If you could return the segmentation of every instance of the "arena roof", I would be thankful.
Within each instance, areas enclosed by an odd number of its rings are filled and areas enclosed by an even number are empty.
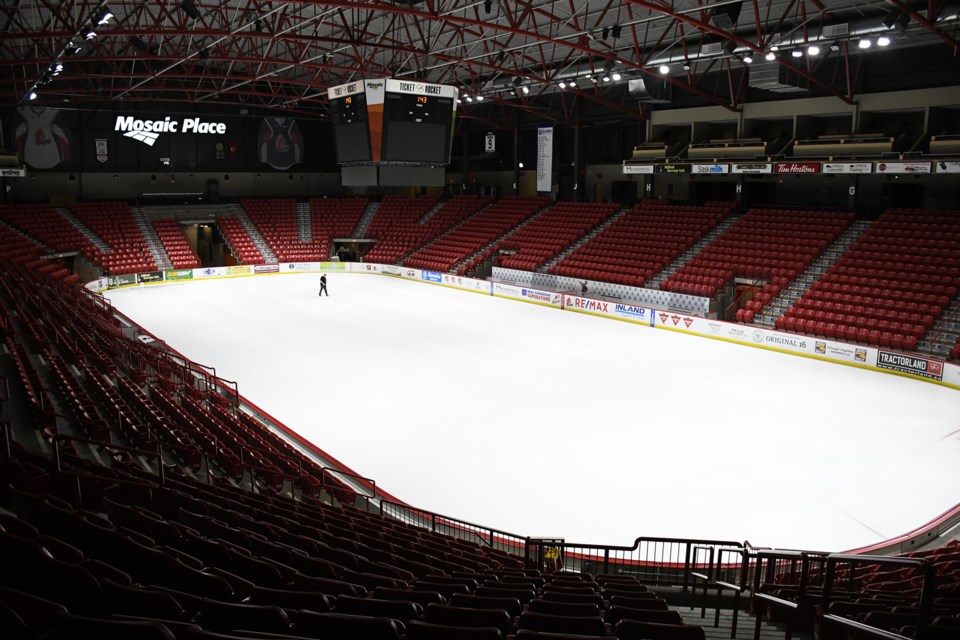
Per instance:
[[[671,102],[684,99],[736,109],[751,90],[834,96],[851,103],[859,92],[903,83],[958,84],[958,3],[954,0],[907,2],[903,0],[549,0],[423,0],[304,2],[268,2],[256,0],[13,0],[0,7],[0,92],[7,107],[28,102],[34,92],[36,103],[50,106],[99,107],[121,103],[183,103],[263,111],[278,110],[317,116],[326,115],[326,88],[361,78],[396,77],[457,86],[462,92],[461,114],[498,125],[524,113],[559,122],[574,119],[580,108],[616,117],[642,118],[657,100],[645,100],[636,80],[670,87]],[[771,49],[777,58],[764,69],[775,81],[766,87],[753,81]],[[860,38],[871,38],[872,48],[860,49]],[[889,37],[889,46],[877,47],[879,36]],[[819,55],[810,55],[810,44],[820,47]],[[107,10],[113,18],[98,25]]]

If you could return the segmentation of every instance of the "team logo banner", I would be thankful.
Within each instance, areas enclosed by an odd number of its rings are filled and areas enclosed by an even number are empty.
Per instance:
[[[95,139],[95,152],[97,161],[101,163],[105,163],[109,160],[108,143],[108,139]]]

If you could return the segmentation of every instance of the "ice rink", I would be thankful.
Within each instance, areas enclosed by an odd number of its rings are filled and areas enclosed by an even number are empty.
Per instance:
[[[242,395],[336,458],[410,505],[522,535],[564,537],[568,542],[630,545],[637,536],[673,536],[748,541],[755,545],[840,551],[878,542],[914,529],[960,502],[960,392],[906,378],[384,276],[329,274],[330,298],[318,298],[319,274],[283,274],[110,291],[106,294],[119,310],[192,360],[215,367],[219,377],[237,381]]]

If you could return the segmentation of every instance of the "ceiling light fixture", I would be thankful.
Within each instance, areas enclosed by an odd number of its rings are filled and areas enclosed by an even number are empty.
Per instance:
[[[691,64],[688,60],[684,60],[682,64],[682,66],[683,70],[688,71],[691,69]]]
[[[611,79],[615,82],[620,81],[622,77],[620,73],[616,72],[615,72],[611,75]]]
[[[808,55],[814,57],[819,55],[821,51],[819,46],[815,45],[810,45],[807,50]]]
[[[751,64],[753,61],[753,57],[748,54],[743,56],[742,61],[746,64]]]
[[[765,60],[770,61],[774,61],[776,58],[776,54],[772,51],[770,51],[765,54]]]
[[[665,75],[669,74],[670,70],[670,69],[669,65],[664,64],[659,67],[659,72],[664,75]]]
[[[522,87],[522,91],[525,95],[528,94],[529,94],[529,87],[525,86]]]
[[[802,57],[803,53],[800,49],[795,49],[791,51],[791,56],[795,58],[799,58]]]
[[[94,23],[99,26],[100,25],[108,24],[110,20],[114,18],[114,14],[105,6],[98,11],[95,15]]]
[[[33,90],[29,92],[28,96],[28,100],[32,101],[36,99],[38,95],[37,92]]]
[[[831,43],[829,48],[831,52],[839,52],[841,48],[841,46],[839,42],[833,42],[835,43]]]
[[[877,45],[881,47],[887,47],[891,42],[890,38],[884,35],[877,37]]]
[[[872,45],[872,41],[868,38],[864,37],[859,40],[858,47],[861,49],[869,49]]]
[[[88,27],[84,27],[80,32],[80,34],[84,39],[88,41],[92,40],[97,37],[96,32],[92,29]]]

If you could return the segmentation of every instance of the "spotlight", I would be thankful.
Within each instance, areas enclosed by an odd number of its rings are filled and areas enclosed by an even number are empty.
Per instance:
[[[201,18],[201,14],[199,10],[193,3],[191,0],[183,0],[180,4],[181,9],[192,19],[197,20]]]
[[[609,82],[610,82],[610,77],[607,75],[605,75],[602,79],[602,81],[606,83]]]
[[[108,8],[104,6],[95,16],[95,20],[94,21],[97,26],[101,25],[108,24],[111,19],[113,19],[114,15]]]
[[[859,40],[858,47],[861,49],[869,49],[872,45],[872,41],[868,38],[864,37]]]
[[[765,60],[770,61],[774,61],[776,58],[776,54],[772,51],[768,51],[765,56]]]
[[[473,98],[471,96],[467,96],[466,99],[468,103],[472,103],[473,102]]]
[[[612,81],[616,82],[621,80],[621,74],[614,72],[611,76]]]
[[[669,74],[670,70],[670,69],[669,65],[664,64],[659,67],[659,72],[664,75],[665,75]]]
[[[820,53],[820,47],[816,45],[810,45],[807,50],[808,55],[814,57],[819,55]]]
[[[81,36],[88,41],[92,40],[97,37],[97,35],[94,30],[88,27],[84,27],[80,32]]]
[[[742,59],[745,64],[750,64],[753,62],[753,58],[751,55],[747,54],[748,55],[744,55]]]
[[[890,29],[897,27],[901,29],[905,29],[910,20],[910,15],[897,8],[891,8],[880,23],[887,28]]]
[[[608,27],[603,27],[602,32],[602,39],[604,40],[608,39],[608,38],[610,34],[610,28]]]
[[[81,47],[75,43],[71,39],[68,43],[64,50],[64,55],[68,57],[81,53]]]
[[[617,24],[616,24],[611,28],[611,33],[614,39],[616,39],[620,37],[621,33],[621,27]]]
[[[204,47],[204,48],[200,49],[198,53],[199,58],[204,61],[208,60],[210,56],[210,52],[208,48]]]
[[[688,60],[684,60],[682,64],[682,66],[683,70],[688,71],[691,69],[691,65],[689,61]]]
[[[791,56],[795,58],[799,58],[802,57],[803,53],[800,49],[795,49],[791,51]]]
[[[780,48],[778,44],[774,44],[770,46],[770,51],[776,52],[779,51]]]
[[[484,5],[484,9],[486,14],[490,14],[492,11],[492,0],[485,0]]]
[[[884,35],[877,37],[877,45],[881,47],[887,47],[891,42],[890,38]]]
[[[513,81],[514,86],[519,86],[521,83],[522,85],[522,78],[518,76],[514,78]]]
[[[560,81],[559,84],[560,89],[565,89],[567,86],[565,82],[564,81]]]
[[[36,91],[30,91],[30,92],[27,97],[28,97],[28,100],[32,101],[36,99],[38,95]]]
[[[841,48],[841,45],[837,42],[833,42],[835,43],[831,43],[829,48],[831,52],[839,52]]]
[[[484,96],[480,95],[478,95],[476,99],[477,99],[477,101],[481,102],[484,100]]]
[[[522,91],[525,95],[528,94],[529,94],[529,87],[525,86],[522,87]]]
[[[54,72],[58,73],[62,72],[64,67],[63,63],[59,61],[55,63],[54,68]]]

